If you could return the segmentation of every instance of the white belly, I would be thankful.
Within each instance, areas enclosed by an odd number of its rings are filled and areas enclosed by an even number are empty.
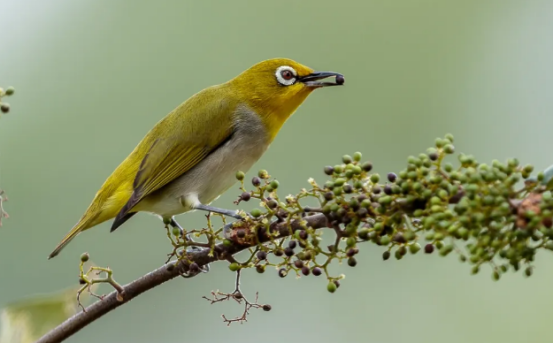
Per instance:
[[[237,171],[247,172],[257,160],[261,157],[268,147],[268,142],[263,125],[257,116],[253,118],[247,118],[248,124],[242,127],[239,125],[232,138],[222,146],[210,154],[201,162],[186,173],[145,198],[136,206],[133,210],[151,212],[166,218],[192,210],[197,203],[210,204],[233,185],[237,182],[235,175]]]

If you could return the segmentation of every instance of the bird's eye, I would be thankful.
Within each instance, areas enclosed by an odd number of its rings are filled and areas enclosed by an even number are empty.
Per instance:
[[[289,86],[295,83],[297,78],[297,74],[296,72],[292,67],[288,66],[282,66],[278,68],[277,69],[275,75],[277,80],[281,85],[285,86]]]
[[[282,75],[283,79],[288,80],[292,79],[294,77],[293,73],[289,70],[284,70],[281,73],[281,77]]]

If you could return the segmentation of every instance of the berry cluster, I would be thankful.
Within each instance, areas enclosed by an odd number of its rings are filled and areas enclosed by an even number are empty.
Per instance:
[[[323,172],[330,178],[322,185],[309,178],[310,188],[281,199],[277,193],[281,185],[262,169],[251,181],[254,190],[246,191],[244,173],[238,172],[236,176],[241,183],[242,194],[235,203],[259,201],[259,207],[251,210],[244,220],[231,224],[229,234],[224,236],[224,230],[213,230],[211,225],[199,232],[207,237],[211,250],[220,240],[227,246],[240,245],[250,250],[250,258],[243,263],[232,259],[229,268],[233,271],[251,267],[264,274],[268,267],[274,267],[281,278],[293,274],[300,276],[326,276],[328,292],[335,292],[344,276],[331,276],[327,267],[334,261],[346,261],[350,267],[356,266],[361,243],[370,242],[383,248],[382,260],[388,260],[392,256],[399,260],[408,254],[416,254],[421,251],[428,255],[437,251],[440,256],[456,253],[461,261],[472,265],[471,272],[476,274],[484,263],[491,266],[494,281],[510,269],[518,271],[523,265],[525,276],[532,274],[532,263],[537,252],[543,249],[552,250],[552,181],[541,173],[531,180],[532,166],[522,166],[515,158],[502,163],[494,160],[491,164],[480,164],[471,155],[459,154],[456,166],[446,161],[455,151],[451,134],[436,140],[434,147],[428,149],[427,153],[409,157],[406,168],[398,173],[388,173],[385,178],[374,172],[371,162],[363,162],[361,153],[343,156],[340,164],[325,167]],[[322,227],[334,229],[334,242],[330,245],[323,244]],[[307,218],[314,215],[326,217],[325,225],[315,227],[308,224]],[[290,230],[288,237],[271,228],[276,223],[287,225]],[[316,207],[303,206],[310,201],[318,203]]]

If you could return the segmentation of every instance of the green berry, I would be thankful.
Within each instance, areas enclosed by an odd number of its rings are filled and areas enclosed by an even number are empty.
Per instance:
[[[379,198],[378,202],[383,205],[387,205],[391,203],[392,201],[392,197],[388,196],[383,196]]]
[[[83,262],[83,263],[88,261],[89,259],[90,258],[88,253],[83,253],[80,258],[81,262]]]
[[[348,155],[344,155],[342,158],[343,163],[348,164],[352,162],[352,157]]]
[[[451,144],[446,144],[448,145],[444,146],[444,152],[448,154],[453,154],[455,150],[454,146]]]
[[[172,232],[174,236],[180,236],[180,229],[176,227],[173,227]]]
[[[358,152],[356,152],[355,154],[354,152],[353,159],[354,161],[358,162],[360,161],[362,157],[362,153]]]
[[[353,237],[349,237],[346,242],[347,246],[350,247],[354,247],[356,244],[356,239]]]
[[[371,175],[370,179],[372,183],[378,183],[380,178],[379,174],[374,174],[372,175]]]
[[[279,183],[278,180],[273,180],[270,184],[273,189],[277,189],[279,187]]]
[[[334,293],[337,289],[337,287],[335,283],[331,281],[332,282],[329,282],[327,286],[327,290],[331,293]]]
[[[238,263],[234,262],[229,265],[229,269],[232,271],[236,271],[240,269],[240,265]]]
[[[262,214],[261,210],[256,208],[255,208],[250,211],[250,213],[251,215],[256,218],[261,216]]]
[[[236,179],[240,181],[244,180],[245,176],[245,175],[242,171],[238,171],[236,174]]]
[[[414,243],[409,246],[409,250],[411,254],[416,254],[421,248],[420,244],[418,243]]]
[[[391,239],[387,236],[385,235],[380,238],[380,244],[383,245],[388,245],[390,243]]]
[[[232,241],[231,241],[228,239],[224,239],[223,241],[223,245],[227,247],[229,247],[233,245]]]
[[[258,177],[262,179],[266,179],[270,176],[269,175],[267,171],[262,169],[258,173]]]
[[[451,143],[455,142],[454,141],[454,138],[452,134],[451,133],[447,133],[445,136],[445,139],[449,141]]]
[[[338,186],[342,186],[346,181],[346,180],[342,178],[338,178],[334,181],[334,185],[338,187]]]
[[[15,90],[14,88],[10,86],[10,87],[7,88],[5,92],[6,95],[9,96],[14,94]]]
[[[500,275],[498,271],[494,270],[496,271],[493,271],[492,278],[494,281],[498,281],[500,279]]]

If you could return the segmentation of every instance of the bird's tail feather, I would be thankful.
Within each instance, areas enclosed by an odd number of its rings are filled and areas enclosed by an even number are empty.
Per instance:
[[[49,256],[48,259],[50,259],[58,255],[61,250],[84,229],[88,228],[87,224],[88,224],[89,221],[84,220],[86,219],[81,219],[71,230],[63,239],[58,245],[52,252]]]

